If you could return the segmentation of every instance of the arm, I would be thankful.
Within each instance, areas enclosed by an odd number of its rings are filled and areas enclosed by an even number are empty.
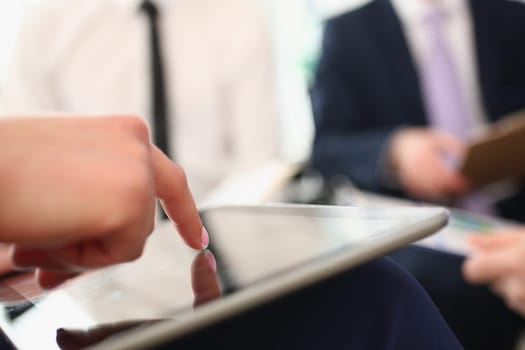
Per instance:
[[[316,131],[313,149],[313,165],[328,177],[338,174],[342,174],[347,176],[358,185],[369,190],[378,190],[382,187],[381,174],[379,166],[383,150],[395,128],[384,125],[370,125],[372,119],[367,103],[367,98],[359,71],[362,67],[359,60],[350,52],[349,41],[338,22],[330,20],[326,25],[323,40],[320,59],[317,70],[314,84],[311,91]]]
[[[312,90],[312,98],[316,123],[316,133],[313,152],[313,164],[326,176],[345,175],[357,185],[367,190],[383,192],[399,191],[418,199],[437,200],[465,192],[467,185],[459,173],[446,162],[446,157],[460,159],[464,145],[453,137],[424,127],[413,127],[420,122],[415,116],[407,115],[408,108],[402,108],[398,101],[399,96],[391,88],[399,85],[395,77],[386,76],[386,71],[379,69],[385,62],[373,55],[381,52],[371,48],[366,36],[361,38],[353,34],[365,26],[362,22],[357,26],[343,27],[356,18],[343,17],[327,23],[321,57],[315,84]]]
[[[182,169],[150,144],[147,126],[137,118],[129,117],[70,118],[5,120],[0,123],[0,194],[0,240],[13,245],[11,257],[16,267],[37,268],[39,281],[43,286],[51,287],[84,270],[132,260],[140,256],[144,243],[154,226],[155,197],[160,198],[167,213],[176,223],[178,231],[189,246],[199,249],[207,245],[208,238],[197,212]]]

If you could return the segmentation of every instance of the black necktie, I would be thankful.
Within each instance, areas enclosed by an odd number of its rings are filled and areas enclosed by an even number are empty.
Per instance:
[[[167,104],[162,55],[160,44],[160,36],[158,26],[159,13],[155,4],[148,0],[144,0],[140,8],[147,16],[149,24],[150,40],[150,49],[151,57],[150,61],[151,79],[152,122],[153,138],[156,145],[167,155],[171,157],[169,146],[169,131],[168,108]]]
[[[144,0],[140,9],[145,13],[148,19],[150,36],[150,51],[151,89],[151,98],[152,124],[153,138],[154,142],[168,157],[172,157],[169,147],[169,131],[168,110],[166,98],[166,91],[164,79],[164,74],[161,47],[160,46],[160,36],[158,26],[159,13],[155,4],[148,0]],[[160,215],[162,219],[166,219],[167,216],[163,209],[159,206]]]

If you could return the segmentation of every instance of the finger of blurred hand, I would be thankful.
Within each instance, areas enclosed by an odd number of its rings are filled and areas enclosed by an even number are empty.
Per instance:
[[[424,170],[413,170],[413,174],[406,176],[405,181],[405,186],[408,192],[418,198],[430,200],[442,200],[466,192],[468,186],[464,178],[454,171],[450,169],[443,163],[442,159],[438,158],[427,157],[427,163]]]
[[[469,186],[467,179],[457,171],[457,167],[463,158],[466,151],[466,146],[463,141],[450,134],[440,131],[434,130],[433,134],[435,138],[435,144],[439,149],[443,170],[444,168],[442,181],[443,181],[444,190],[453,195],[461,194],[467,191]]]
[[[1,244],[0,242],[0,276],[3,274],[10,272],[15,268],[12,263],[11,261],[10,254],[10,245],[6,244]]]
[[[39,285],[44,289],[51,289],[56,287],[62,284],[68,280],[75,277],[81,273],[67,272],[61,272],[38,269],[36,272],[36,278]]]
[[[453,167],[449,163],[445,155],[441,153],[434,153],[434,156],[428,160],[429,176],[433,181],[430,183],[441,196],[455,195],[464,193],[468,187],[467,179],[463,176]]]
[[[22,268],[42,268],[48,270],[67,272],[81,272],[87,269],[102,267],[118,263],[126,262],[134,260],[140,256],[142,252],[148,232],[138,231],[130,234],[126,232],[112,235],[98,239],[76,242],[61,247],[53,248],[42,248],[28,247],[16,245],[12,251],[11,258],[15,266]]]
[[[502,279],[495,282],[491,286],[495,293],[501,296],[504,300],[507,306],[512,309],[518,312],[522,315],[525,315],[525,284],[524,280],[517,278],[505,278],[507,279]]]
[[[410,193],[416,197],[426,199],[435,199],[443,196],[444,189],[443,182],[444,177],[443,173],[448,170],[443,167],[436,154],[428,153],[423,157],[425,160],[425,166],[417,168],[413,166],[420,161],[409,163],[405,167],[403,178],[404,186]]]
[[[435,138],[436,146],[443,152],[449,154],[459,160],[463,158],[466,150],[466,146],[464,142],[451,134],[436,130],[432,131]]]
[[[194,306],[198,306],[216,298],[220,297],[221,293],[220,287],[216,272],[217,267],[215,257],[211,251],[206,250],[206,251],[199,253],[195,258],[192,264],[191,271],[192,287],[194,294]]]
[[[443,175],[439,182],[441,196],[447,198],[453,198],[465,194],[469,189],[469,185],[466,179],[460,174],[454,171],[446,170]]]
[[[516,262],[516,256],[512,250],[513,249],[499,249],[495,251],[485,252],[480,252],[467,259],[463,265],[463,274],[467,281],[471,283],[489,283],[496,280],[511,274],[514,270]]]
[[[152,146],[152,161],[157,193],[157,195],[161,200],[162,205],[167,214],[174,222],[180,235],[189,246],[195,249],[204,249],[208,244],[208,236],[203,226],[191,193],[188,186],[185,174],[182,168],[172,161],[155,146]]]
[[[14,266],[19,269],[37,268],[40,267],[48,269],[59,270],[63,270],[68,269],[73,267],[66,266],[64,263],[57,261],[48,251],[39,249],[21,247],[21,246],[14,245],[11,251],[11,260]]]
[[[468,186],[466,180],[456,171],[447,166],[442,158],[440,158],[434,168],[435,172],[433,182],[434,183],[428,184],[433,186],[435,192],[441,197],[446,197],[452,195],[456,195],[464,193],[467,189]]]
[[[512,245],[521,240],[525,239],[525,236],[522,231],[495,231],[488,235],[480,234],[472,234],[467,237],[467,242],[473,249],[480,250],[490,250],[501,249]]]
[[[467,181],[453,168],[446,162],[446,154],[459,158],[463,147],[460,141],[449,135],[428,129],[404,129],[394,134],[392,142],[392,162],[397,166],[401,182],[406,191],[415,197],[427,200],[441,200],[450,196],[464,193],[468,186]]]

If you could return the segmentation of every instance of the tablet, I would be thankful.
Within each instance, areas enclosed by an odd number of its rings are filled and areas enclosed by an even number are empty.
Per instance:
[[[474,234],[483,235],[494,235],[496,231],[519,227],[519,223],[508,220],[467,211],[459,209],[449,209],[449,222],[447,226],[440,230],[435,234],[427,237],[415,243],[436,250],[443,251],[452,254],[463,256],[468,256],[474,253],[468,242],[467,237]]]
[[[447,208],[449,215],[448,224],[434,234],[417,241],[414,244],[456,255],[463,256],[471,255],[474,252],[468,243],[467,237],[474,234],[483,235],[492,235],[501,230],[511,229],[523,225],[518,222],[493,216],[468,211],[456,208]],[[382,208],[417,207],[427,207],[432,205],[430,203],[389,196],[363,191],[348,183],[344,183],[334,189],[334,200],[337,205],[352,205],[361,207]]]
[[[171,224],[167,223],[158,226],[150,237],[141,258],[133,262],[114,266],[85,274],[46,294],[41,294],[27,274],[1,280],[0,292],[1,308],[0,325],[7,340],[19,349],[50,349],[73,348],[108,349],[146,349],[186,335],[225,319],[337,274],[429,235],[445,225],[449,213],[443,208],[404,208],[382,209],[347,207],[290,205],[269,205],[265,206],[237,206],[208,208],[201,211],[202,218],[209,232],[212,243],[207,251],[194,251],[186,247]]]

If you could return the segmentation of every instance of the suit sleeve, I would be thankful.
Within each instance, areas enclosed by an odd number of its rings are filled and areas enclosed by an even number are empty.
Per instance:
[[[312,104],[315,122],[315,135],[312,156],[312,165],[326,177],[330,178],[335,175],[343,175],[349,178],[356,185],[366,190],[375,191],[382,191],[383,187],[383,152],[394,129],[392,128],[374,125],[373,106],[368,105],[374,102],[365,90],[367,85],[364,81],[366,77],[363,72],[367,69],[366,64],[361,55],[352,55],[359,43],[352,42],[352,38],[347,37],[335,19],[326,23],[320,57],[314,83],[311,90]]]

